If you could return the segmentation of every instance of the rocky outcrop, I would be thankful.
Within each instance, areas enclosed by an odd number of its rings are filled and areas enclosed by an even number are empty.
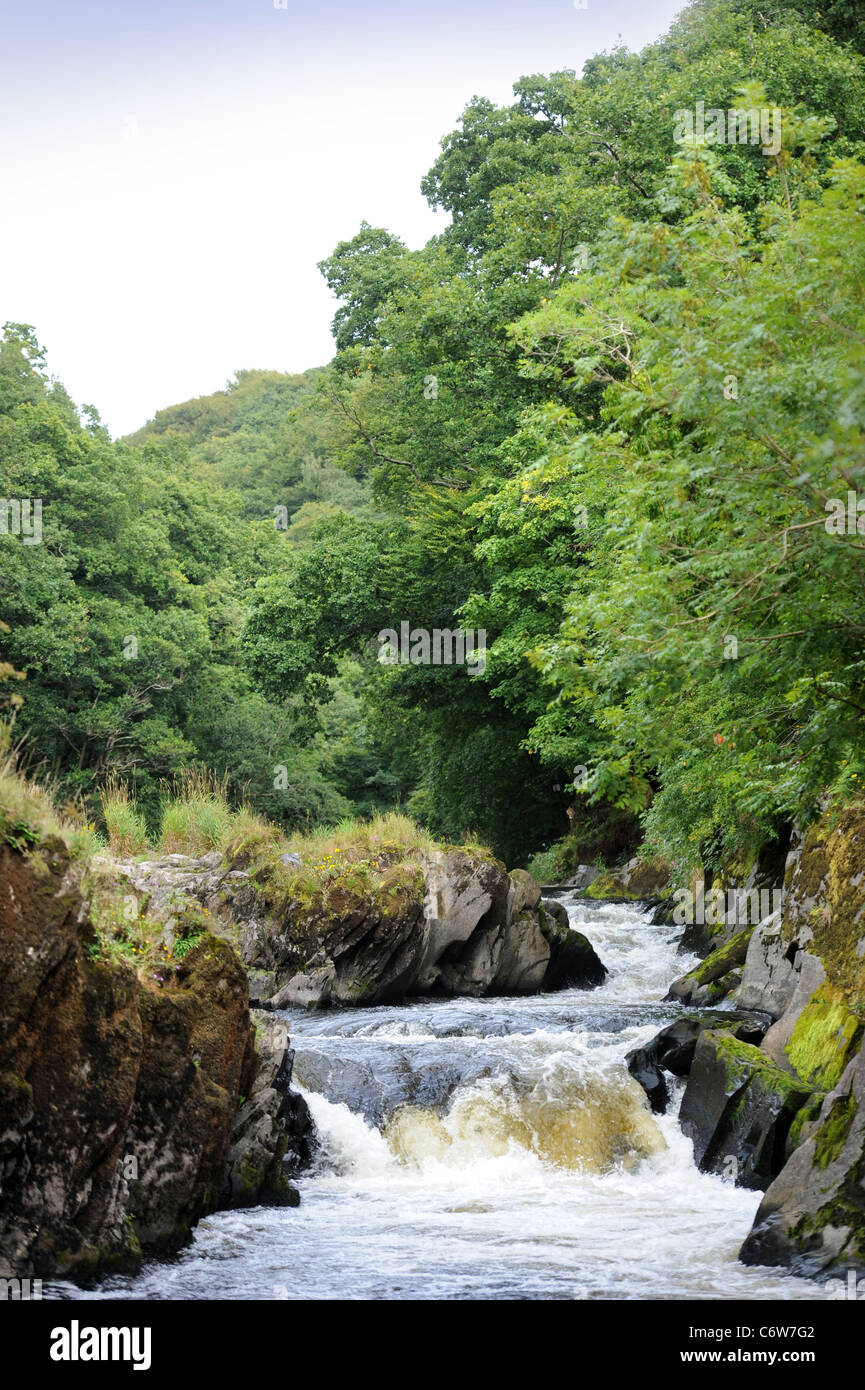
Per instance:
[[[786,1265],[801,1273],[824,1276],[862,1267],[865,1257],[865,1124],[861,1108],[865,1077],[865,817],[849,808],[794,836],[786,863],[782,901],[753,928],[734,930],[724,921],[704,962],[672,987],[669,997],[689,1004],[724,994],[740,1013],[763,1020],[763,1039],[748,1039],[724,1029],[699,1029],[679,1116],[684,1130],[693,1139],[696,1161],[705,1169],[734,1176],[739,1183],[766,1191],[740,1257],[747,1263]],[[663,1103],[663,1046],[657,1038],[632,1059],[632,1067],[657,1105]]]
[[[634,857],[621,868],[605,870],[593,877],[586,887],[586,896],[596,900],[659,902],[668,887],[670,879],[670,866],[665,860]]]
[[[736,968],[744,965],[750,940],[755,928],[748,926],[739,931],[706,957],[699,965],[671,985],[665,999],[699,1007],[717,1003],[726,998],[742,982],[742,971]]]
[[[67,1274],[81,1281],[114,1268],[135,1268],[144,1253],[167,1252],[185,1242],[195,1221],[220,1204],[240,1096],[255,1096],[256,1055],[243,966],[227,942],[201,931],[180,959],[153,970],[148,978],[124,961],[105,960],[81,890],[80,875],[61,840],[44,840],[25,854],[4,845],[0,849],[0,1264],[3,1274]],[[263,1184],[269,1184],[271,1170],[261,1166]]]
[[[764,1190],[782,1169],[786,1156],[787,1140],[796,1115],[811,1097],[813,1089],[773,1063],[760,1048],[736,1038],[729,1029],[703,1031],[698,1038],[678,1119],[684,1133],[693,1141],[695,1161],[702,1170],[734,1177],[739,1185]]]
[[[291,1179],[311,1163],[316,1148],[315,1131],[307,1104],[301,1095],[291,1089],[294,1054],[290,1049],[287,1026],[269,1014],[254,1014],[255,1040],[258,1063],[250,1096],[241,1098],[241,1106],[235,1119],[225,1173],[225,1184],[222,1205],[229,1207],[260,1205],[299,1205],[299,1194]]]
[[[865,1050],[860,1050],[847,1066],[840,1083],[824,1098],[817,1117],[806,1129],[804,1138],[765,1194],[750,1232],[739,1255],[746,1264],[787,1265],[802,1274],[819,1275],[853,1269],[861,1272],[865,1262]]]
[[[776,1062],[813,1084],[816,1096],[798,1123],[797,1145],[766,1193],[740,1256],[746,1263],[785,1264],[801,1272],[820,1275],[862,1266],[865,1261],[865,1122],[860,1109],[865,1082],[865,1053],[862,1046],[865,1014],[865,823],[860,813],[848,810],[811,828],[791,852],[786,869],[783,911],[759,930],[749,951],[739,999],[768,1008],[776,1020],[763,1045]]]
[[[649,1043],[626,1054],[626,1063],[631,1074],[645,1090],[654,1113],[665,1113],[669,1102],[669,1092],[664,1072],[680,1078],[689,1075],[695,1054],[698,1040],[704,1031],[720,1028],[731,1029],[734,1039],[754,1045],[759,1045],[770,1022],[767,1016],[716,1010],[684,1017],[665,1027]]]
[[[570,930],[563,908],[542,905],[539,885],[525,870],[508,871],[497,861],[459,849],[444,849],[420,854],[404,885],[390,897],[351,890],[340,882],[323,897],[305,897],[291,888],[294,865],[286,866],[286,887],[278,894],[247,870],[222,864],[215,856],[196,861],[172,855],[171,860],[124,866],[132,885],[162,912],[180,910],[181,901],[193,898],[207,911],[216,929],[236,945],[248,969],[252,1000],[270,1012],[291,1006],[372,1005],[393,1002],[410,995],[455,995],[518,994],[574,986],[591,988],[603,981],[607,972],[584,936]]]

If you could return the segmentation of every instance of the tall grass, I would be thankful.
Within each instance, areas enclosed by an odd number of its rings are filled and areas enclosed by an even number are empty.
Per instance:
[[[88,823],[80,808],[69,803],[60,809],[56,807],[51,788],[40,784],[24,773],[20,766],[21,748],[13,746],[11,738],[11,722],[0,721],[0,838],[21,849],[51,836],[64,840],[73,856],[87,859],[98,849],[104,849],[104,844],[93,825]]]
[[[345,818],[332,827],[321,827],[306,833],[297,832],[287,837],[288,850],[313,863],[332,858],[352,859],[372,855],[379,857],[386,854],[401,857],[414,852],[429,851],[435,848],[435,842],[430,834],[408,817],[396,812],[374,814],[370,819]]]
[[[127,857],[141,853],[147,849],[148,843],[147,827],[144,817],[137,809],[134,798],[126,785],[113,770],[106,780],[100,792],[100,799],[110,848],[113,853],[121,857]]]
[[[163,853],[199,854],[223,848],[232,837],[235,816],[227,801],[227,776],[221,779],[212,772],[193,768],[181,771],[170,784],[165,783],[161,806],[159,846]]]

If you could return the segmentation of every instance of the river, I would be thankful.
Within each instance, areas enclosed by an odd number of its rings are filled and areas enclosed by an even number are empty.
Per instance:
[[[815,1284],[770,1269],[744,1267],[735,1259],[762,1195],[698,1172],[674,1114],[654,1118],[623,1062],[626,1053],[683,1012],[679,1006],[660,1003],[670,981],[696,962],[677,954],[675,930],[653,924],[638,904],[591,904],[563,896],[571,923],[584,931],[611,972],[603,987],[518,998],[420,1001],[370,1009],[286,1014],[296,1054],[295,1079],[312,1108],[322,1146],[316,1166],[299,1180],[301,1208],[223,1211],[200,1222],[192,1244],[171,1262],[150,1263],[136,1277],[114,1276],[89,1293],[55,1282],[45,1294],[69,1298],[242,1299],[812,1300],[820,1296]]]

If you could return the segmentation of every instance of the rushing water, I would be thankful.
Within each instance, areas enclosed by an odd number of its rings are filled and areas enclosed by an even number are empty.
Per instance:
[[[138,1277],[114,1277],[86,1297],[212,1299],[814,1299],[816,1286],[773,1270],[739,1265],[736,1253],[749,1228],[761,1195],[699,1172],[674,1116],[654,1117],[624,1065],[624,1055],[682,1012],[678,1006],[659,1003],[670,981],[693,963],[677,954],[672,929],[651,924],[638,906],[584,904],[565,897],[571,923],[586,932],[611,973],[602,988],[522,998],[434,1001],[325,1013],[286,1012],[296,1054],[295,1082],[307,1095],[322,1145],[316,1168],[301,1179],[302,1206],[293,1210],[261,1208],[217,1214],[199,1223],[193,1244],[172,1262],[148,1265]],[[63,1298],[83,1296],[67,1284],[52,1289]]]

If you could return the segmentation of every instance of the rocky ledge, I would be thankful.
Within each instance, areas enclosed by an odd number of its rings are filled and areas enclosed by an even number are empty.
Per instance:
[[[252,1001],[268,1011],[292,1006],[371,1005],[394,1002],[408,996],[514,994],[602,984],[607,972],[586,938],[569,927],[565,910],[553,900],[541,899],[541,889],[524,870],[507,871],[500,862],[458,848],[422,852],[402,866],[401,880],[384,894],[348,886],[348,875],[326,893],[304,891],[303,865],[291,861],[263,871],[214,854],[197,860],[175,856],[157,861],[125,864],[118,866],[149,911],[180,914],[191,901],[206,910],[216,930],[235,946],[248,970]]]
[[[217,935],[203,930],[177,962],[146,974],[123,962],[103,959],[77,869],[61,840],[46,840],[25,853],[3,844],[0,854],[0,1275],[68,1275],[83,1282],[112,1270],[137,1268],[144,1254],[167,1253],[185,1242],[199,1217],[223,1205],[294,1199],[288,1177],[309,1155],[313,1134],[304,1102],[290,1090],[291,1057],[285,1035],[261,1028],[258,1050],[249,1011],[246,973],[234,950]]]
[[[698,1166],[765,1193],[740,1257],[745,1263],[787,1266],[798,1273],[822,1278],[865,1267],[865,871],[865,816],[850,809],[797,835],[787,858],[780,907],[754,926],[725,932],[715,950],[671,988],[669,998],[687,1004],[722,1003],[722,1009],[690,1013],[631,1055],[630,1066],[657,1110],[667,1105],[666,1074],[688,1077],[679,1113],[682,1127],[693,1141]]]

